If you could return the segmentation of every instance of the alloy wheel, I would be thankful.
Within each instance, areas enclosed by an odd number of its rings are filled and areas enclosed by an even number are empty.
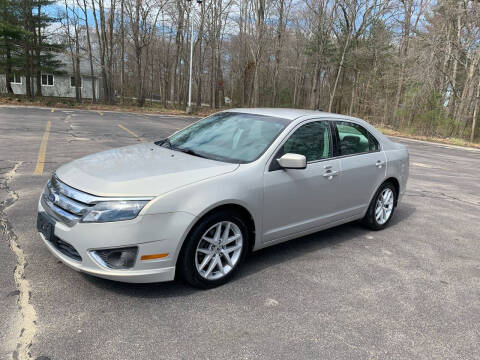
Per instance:
[[[233,270],[240,258],[243,245],[243,236],[241,230],[235,223],[228,221],[223,221],[215,224],[208,229],[202,236],[198,244],[195,254],[195,263],[198,273],[204,278],[208,280],[217,280],[223,277]]]
[[[392,213],[394,205],[394,194],[391,189],[387,187],[380,194],[377,199],[375,210],[375,219],[378,224],[381,225],[385,224],[389,219]]]

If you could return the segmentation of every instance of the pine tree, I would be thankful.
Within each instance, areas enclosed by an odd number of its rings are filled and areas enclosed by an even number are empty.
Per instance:
[[[44,11],[46,7],[55,3],[55,1],[49,0],[23,0],[22,9],[22,22],[23,30],[26,34],[23,39],[23,46],[25,59],[24,70],[26,81],[26,93],[27,97],[33,97],[34,92],[32,88],[32,78],[36,78],[36,87],[35,96],[41,96],[41,76],[42,72],[55,73],[60,73],[57,69],[61,67],[62,63],[56,59],[56,55],[63,50],[63,45],[50,41],[49,37],[45,34],[45,30],[49,25],[57,20]]]
[[[13,79],[14,73],[18,76],[22,75],[25,64],[25,57],[22,45],[26,34],[22,27],[20,26],[19,19],[21,19],[21,9],[17,0],[0,0],[0,72],[6,75],[6,85],[8,93],[13,94],[13,90],[10,83]]]
[[[55,3],[55,1],[49,0],[31,0],[32,6],[31,22],[32,44],[32,76],[36,76],[36,95],[41,97],[41,76],[42,72],[47,73],[61,73],[57,70],[63,65],[55,56],[65,48],[61,44],[55,43],[50,41],[49,37],[45,35],[45,29],[52,23],[59,20],[50,16],[44,11],[46,7]]]

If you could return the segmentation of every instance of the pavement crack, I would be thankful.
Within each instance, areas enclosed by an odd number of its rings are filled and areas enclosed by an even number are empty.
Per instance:
[[[405,195],[407,196],[418,197],[425,197],[433,199],[444,199],[456,201],[466,204],[477,206],[480,206],[480,202],[470,201],[446,194],[443,192],[438,192],[423,190],[421,191],[415,192],[407,191]]]
[[[57,133],[65,135],[72,137],[72,139],[68,139],[67,142],[70,143],[74,141],[88,141],[91,139],[83,137],[77,134],[75,130],[71,121],[71,115],[69,115],[65,118],[65,122],[68,126],[67,130],[62,131],[62,130],[57,131]]]
[[[0,227],[3,234],[16,258],[16,265],[14,271],[14,281],[17,288],[18,296],[18,302],[21,318],[21,323],[18,327],[20,330],[18,335],[17,344],[13,357],[20,360],[25,360],[32,359],[29,349],[36,334],[37,326],[37,315],[35,310],[30,301],[30,287],[29,282],[25,276],[25,268],[27,264],[25,255],[18,242],[18,238],[7,218],[6,210],[14,204],[19,199],[19,195],[15,191],[10,188],[10,183],[13,179],[17,171],[24,162],[18,161],[11,170],[7,172],[0,183],[0,190],[6,191],[8,195],[6,199],[0,202]]]

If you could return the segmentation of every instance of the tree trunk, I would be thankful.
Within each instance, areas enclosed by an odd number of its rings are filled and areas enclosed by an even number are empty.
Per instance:
[[[178,88],[177,79],[177,70],[179,66],[180,59],[181,41],[181,33],[183,30],[184,10],[181,1],[177,0],[178,24],[176,31],[175,44],[175,61],[172,67],[171,76],[171,87],[170,100],[174,108],[176,103],[177,97]]]
[[[333,102],[335,97],[338,84],[341,72],[344,65],[345,57],[348,46],[350,41],[351,35],[351,29],[349,32],[343,48],[342,54],[337,73],[333,89],[331,93],[330,98],[328,110],[328,113],[332,111]]]
[[[95,0],[91,0],[93,11],[93,15],[97,37],[98,44],[102,79],[102,86],[104,90],[104,97],[105,103],[109,104],[111,99],[110,93],[108,85],[107,73],[105,67],[105,44],[104,27],[102,26],[103,22],[102,20],[100,26],[97,17],[97,11],[95,5]],[[101,5],[99,11],[102,15],[102,9]],[[100,15],[101,19],[103,17]]]
[[[75,26],[75,34],[76,38],[75,47],[75,59],[76,63],[75,80],[75,85],[76,101],[81,103],[82,99],[81,89],[82,87],[81,79],[80,64],[80,50],[79,46],[78,29],[76,24]]]
[[[351,116],[353,115],[354,105],[356,91],[357,81],[359,74],[358,70],[356,69],[354,73],[354,78],[352,86],[351,97],[350,105],[348,114]]]
[[[451,78],[451,99],[448,104],[448,115],[451,116],[455,113],[456,109],[456,84],[458,64],[458,59],[460,55],[461,41],[461,33],[462,25],[461,27],[462,15],[461,17],[462,11],[462,2],[459,2],[459,7],[457,11],[457,32],[456,37],[457,47],[453,61],[453,68]]]
[[[277,93],[279,84],[278,83],[278,78],[281,60],[282,35],[283,35],[284,12],[285,0],[279,0],[279,9],[277,30],[276,39],[275,60],[272,85],[273,89],[272,94],[272,106],[275,107],[278,105],[278,95]]]
[[[7,93],[12,94],[14,94],[11,84],[12,77],[11,56],[11,51],[9,43],[8,38],[7,36],[4,36],[4,40],[6,45],[6,56],[7,60],[6,77],[6,83]]]
[[[477,116],[479,111],[480,99],[480,77],[477,85],[477,89],[475,101],[474,111],[472,117],[472,124],[470,137],[470,141],[474,143],[476,126]]]
[[[121,92],[122,104],[126,103],[125,102],[125,88],[124,84],[125,80],[125,41],[124,20],[124,0],[121,0],[121,61]]]
[[[34,39],[35,49],[35,59],[36,59],[35,63],[36,85],[36,89],[35,96],[42,97],[41,78],[41,50],[42,46],[41,29],[40,18],[38,18],[37,29],[33,28]],[[37,9],[38,14],[41,14],[41,6],[42,5],[38,4]]]
[[[318,96],[319,88],[318,90],[319,84],[320,64],[320,62],[317,55],[316,63],[315,61],[314,74],[312,80],[312,89],[310,99],[310,108],[312,109],[316,109],[318,108],[318,104],[317,99],[320,97]]]
[[[399,76],[395,99],[395,103],[393,109],[393,118],[397,120],[397,112],[399,108],[405,75],[406,63],[409,48],[409,44],[411,28],[411,20],[412,12],[413,0],[407,0],[403,2],[405,10],[405,14],[403,32],[403,37],[400,49],[400,67]]]
[[[253,93],[250,102],[251,106],[255,107],[259,106],[260,100],[260,88],[259,69],[261,62],[263,51],[264,26],[265,18],[265,0],[256,0],[256,28],[255,48],[254,55],[254,60],[253,87]]]
[[[24,43],[25,63],[25,73],[26,85],[25,83],[26,90],[26,94],[27,98],[32,99],[31,76],[32,61],[31,56],[31,44],[30,37],[25,37]],[[32,12],[31,5],[31,1],[27,0],[24,3],[24,10],[23,8],[24,16],[24,28],[30,30],[31,30],[30,24],[31,10]]]

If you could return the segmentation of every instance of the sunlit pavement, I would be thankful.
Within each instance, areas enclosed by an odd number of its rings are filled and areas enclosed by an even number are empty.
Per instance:
[[[117,283],[84,275],[69,269],[49,254],[35,230],[37,200],[51,172],[64,163],[87,154],[125,145],[160,139],[192,122],[194,118],[107,112],[11,107],[0,107],[0,227],[7,230],[0,233],[0,359],[22,358],[27,353],[34,359],[289,359],[479,358],[480,344],[480,152],[404,140],[410,151],[410,178],[406,195],[396,212],[390,228],[380,232],[371,232],[354,223],[345,225],[286,243],[252,254],[234,281],[222,287],[207,291],[195,290],[179,282],[139,285]]]

